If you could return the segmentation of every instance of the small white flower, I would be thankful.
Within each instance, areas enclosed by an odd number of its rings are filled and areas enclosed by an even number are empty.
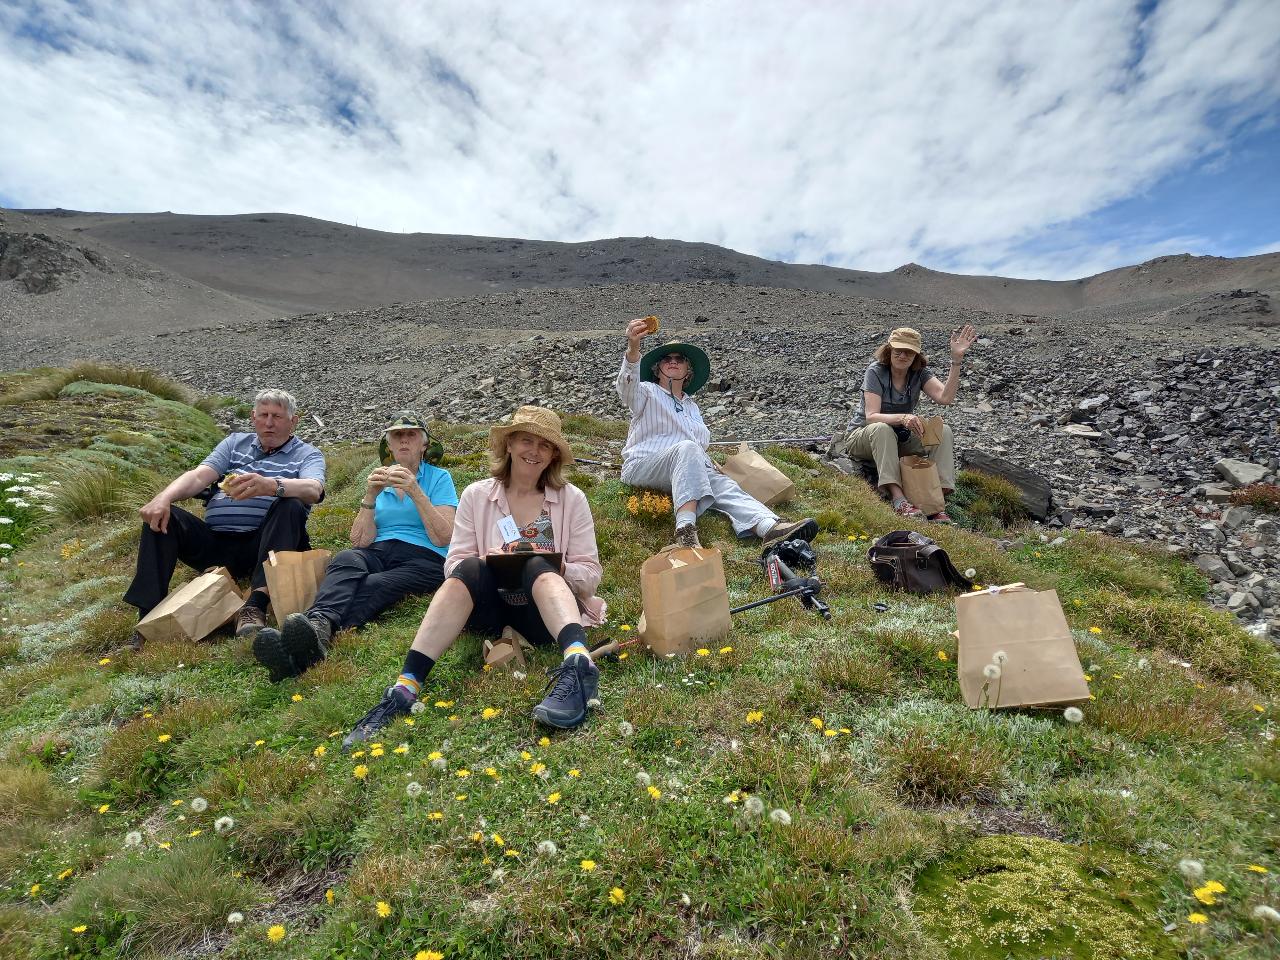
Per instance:
[[[190,806],[193,812],[201,813],[208,809],[208,803],[206,799],[202,797],[195,797],[190,802]]]
[[[1268,905],[1257,905],[1252,912],[1253,918],[1261,922],[1273,924],[1280,924],[1280,912]]]
[[[411,714],[416,715],[422,714],[426,709],[426,704],[419,700],[415,700],[410,709]]]
[[[543,840],[537,844],[536,849],[538,854],[546,856],[554,856],[558,853],[558,849],[555,843],[550,840]]]
[[[1177,868],[1187,882],[1198,883],[1203,879],[1205,871],[1203,863],[1199,860],[1188,858],[1184,858],[1178,862]]]
[[[992,662],[1002,667],[1008,660],[1008,656],[1006,652],[1002,650],[995,652],[992,657]]]
[[[442,771],[447,769],[447,761],[443,758],[435,758],[431,763],[432,768],[438,771]]]
[[[745,802],[744,808],[747,813],[752,816],[761,816],[764,812],[765,806],[762,800],[758,797],[753,795],[748,797]],[[785,813],[785,811],[778,810],[774,813]]]
[[[406,794],[411,798],[417,798],[422,792],[423,788],[419,782],[412,781],[406,785]]]
[[[618,730],[620,734],[626,737],[631,737],[634,733],[634,728],[632,724],[624,720],[618,724]]]
[[[244,920],[244,915],[240,912],[236,911],[230,913],[227,917],[227,924],[232,925],[241,924]]]
[[[729,741],[729,748],[731,752],[736,753],[741,752],[741,742],[735,738]]]
[[[635,776],[636,781],[641,786],[646,787],[652,784],[652,778],[646,771],[640,771]]]
[[[235,826],[235,822],[231,816],[222,816],[216,820],[214,826],[215,832],[220,835],[225,834],[233,830]]]
[[[527,673],[517,670],[512,670],[512,676],[514,680],[521,681],[527,678]]]
[[[777,808],[770,812],[769,817],[772,822],[784,826],[789,826],[793,820],[787,811]]]
[[[1082,722],[1084,718],[1082,711],[1078,708],[1073,706],[1066,708],[1063,712],[1063,716],[1066,721],[1073,724],[1077,724]]]
[[[127,833],[125,837],[124,844],[127,847],[136,847],[142,845],[143,839],[141,832],[135,830]]]
[[[986,679],[992,681],[999,679],[1002,673],[1001,667],[995,663],[990,663],[984,667],[983,674]]]

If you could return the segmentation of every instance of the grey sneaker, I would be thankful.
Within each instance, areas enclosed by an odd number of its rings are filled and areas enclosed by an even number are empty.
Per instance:
[[[767,547],[775,543],[795,539],[810,541],[818,534],[818,526],[813,519],[806,518],[795,521],[778,520],[763,539],[763,545]]]
[[[269,671],[269,678],[272,683],[277,683],[287,678],[297,676],[302,672],[289,653],[283,641],[281,632],[271,627],[264,627],[255,634],[252,649],[255,659]]]
[[[696,525],[690,523],[677,527],[673,543],[664,549],[690,548],[700,549],[701,545],[698,536]]]
[[[541,703],[533,709],[533,718],[545,725],[560,729],[574,729],[585,721],[590,701],[598,699],[599,683],[599,670],[588,655],[575,655],[563,661],[561,665],[551,671],[547,694]]]
[[[236,622],[235,637],[240,638],[252,636],[266,626],[266,612],[252,604],[244,604],[236,615]]]
[[[408,689],[398,684],[394,684],[385,691],[380,702],[363,717],[343,740],[342,747],[347,752],[355,746],[370,739],[387,726],[396,716],[409,713],[416,699]]]
[[[281,632],[285,648],[300,672],[305,670],[324,659],[328,652],[333,630],[332,625],[328,619],[318,614],[305,615],[300,613],[288,615],[283,625]]]

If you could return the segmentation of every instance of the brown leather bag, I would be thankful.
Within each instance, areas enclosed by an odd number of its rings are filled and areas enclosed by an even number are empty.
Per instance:
[[[973,589],[973,583],[959,572],[944,549],[931,539],[917,532],[900,530],[891,532],[877,540],[868,552],[868,558],[878,579],[890,588],[921,594],[944,591],[953,586],[968,591]]]

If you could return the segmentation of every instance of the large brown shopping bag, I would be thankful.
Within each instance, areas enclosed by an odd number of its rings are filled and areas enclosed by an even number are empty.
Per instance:
[[[231,575],[225,567],[215,567],[172,591],[136,625],[137,632],[148,641],[184,640],[195,641],[203,639],[232,618],[244,603],[244,598]]]
[[[280,627],[288,615],[297,612],[304,612],[311,606],[331,555],[329,550],[317,549],[305,551],[270,551],[267,560],[263,565],[274,618]]]
[[[941,444],[943,437],[942,429],[944,424],[942,416],[932,416],[922,420],[923,433],[921,437],[921,442],[924,447],[929,448],[936,447]]]
[[[732,629],[722,555],[718,549],[683,548],[664,551],[646,560],[641,569],[641,588],[643,612],[639,625],[642,640],[658,655],[689,653],[704,643],[720,639]]]
[[[1089,691],[1075,646],[1055,590],[1035,591],[1019,583],[958,596],[955,601],[958,639],[957,669],[963,697],[970,708],[1062,705],[1088,701]],[[983,672],[999,652],[1005,653],[998,678],[989,680]]]
[[[936,465],[926,457],[913,455],[900,457],[900,479],[904,496],[927,516],[943,511],[946,506]]]
[[[794,483],[781,471],[750,447],[747,442],[741,442],[738,452],[727,458],[721,469],[724,474],[734,480],[747,493],[768,507],[791,499],[794,494]]]

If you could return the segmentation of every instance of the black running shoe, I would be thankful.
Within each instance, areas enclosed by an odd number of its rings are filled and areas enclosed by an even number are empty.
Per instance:
[[[281,634],[284,646],[300,673],[324,659],[327,654],[332,632],[332,626],[327,619],[319,615],[307,616],[301,613],[289,614],[282,627]]]
[[[560,729],[574,729],[585,721],[590,701],[598,700],[599,671],[589,656],[579,654],[564,660],[561,665],[551,671],[547,694],[541,703],[533,709],[533,718],[548,726]]]
[[[358,744],[368,741],[393,721],[396,716],[409,713],[416,698],[402,685],[394,684],[385,691],[381,701],[362,718],[342,742],[343,749],[348,751]]]
[[[291,656],[284,643],[280,631],[270,627],[262,627],[254,636],[252,648],[255,659],[269,671],[269,678],[272,683],[277,683],[287,678],[299,675],[302,671]]]

